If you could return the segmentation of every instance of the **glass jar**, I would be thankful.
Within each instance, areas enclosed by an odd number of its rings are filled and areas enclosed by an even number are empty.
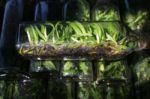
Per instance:
[[[18,79],[19,85],[18,83],[19,94],[19,98],[17,99],[44,99],[42,98],[47,99],[58,99],[62,98],[63,99],[68,99],[66,98],[67,96],[67,90],[65,81],[57,76],[55,76],[48,72],[33,72],[31,73],[30,71],[29,78],[22,78]]]
[[[77,99],[101,99],[97,96],[99,96],[99,93],[96,92],[95,87],[93,84],[93,82],[87,81],[80,81],[78,82],[77,93]]]
[[[96,65],[97,69],[97,80],[113,78],[114,79],[120,79],[128,81],[130,81],[131,77],[131,72],[127,64],[127,61],[124,59],[125,60],[121,59],[119,60],[101,60],[97,61]]]
[[[85,21],[89,21],[90,19],[90,7],[87,1],[85,0],[69,0],[69,1],[65,3],[63,12],[64,16],[63,14],[64,20],[74,20]]]
[[[90,98],[90,90],[92,86],[91,83],[93,80],[93,65],[91,61],[91,60],[86,59],[74,58],[65,58],[63,61],[63,63],[61,71],[62,78],[65,82],[67,98],[65,99],[84,99],[82,98],[86,99]]]
[[[74,87],[73,88],[66,85],[69,85],[66,83],[70,83],[68,82],[64,79],[63,80],[60,76],[60,78],[56,77],[50,77],[48,81],[48,89],[47,93],[48,97],[51,97],[47,99],[51,99],[72,99],[68,97],[68,98],[66,97],[71,95],[68,95],[73,92],[68,92],[72,89],[73,91]]]
[[[98,99],[133,99],[133,97],[131,97],[132,92],[130,84],[126,83],[126,82],[125,80],[117,79],[105,79],[101,80],[95,83],[96,84],[96,88],[99,93],[99,98],[95,98]]]
[[[117,7],[118,6],[116,6],[108,0],[97,0],[96,5],[93,7],[92,12],[92,21],[120,21],[120,16],[119,11]]]
[[[150,91],[150,69],[149,65],[150,63],[149,50],[147,49],[148,50],[137,51],[133,57],[132,56],[133,61],[132,59],[131,62],[132,60],[131,65],[133,72],[133,82],[135,87],[135,91],[136,99],[149,99],[150,95],[149,93]]]
[[[28,73],[19,72],[18,70],[14,70],[10,68],[9,68],[10,70],[3,69],[3,71],[1,68],[0,75],[0,98],[3,99],[44,99],[58,99],[62,98],[63,99],[67,99],[67,94],[66,96],[67,91],[66,91],[67,89],[64,81],[57,76],[52,75],[48,72],[34,72],[28,74]],[[69,97],[68,99],[70,99]]]
[[[87,59],[83,59],[77,58],[78,59],[72,58],[65,58],[63,61],[63,66],[61,72],[61,73],[63,77],[67,77],[68,79],[68,77],[75,78],[78,82],[78,80],[81,81],[92,81],[93,79],[93,66],[91,61]]]
[[[124,10],[121,17],[122,17],[123,21],[128,28],[133,31],[137,33],[144,31],[145,33],[145,31],[149,31],[149,28],[146,27],[150,26],[147,24],[149,24],[148,17],[149,15],[148,10],[145,6],[147,5],[144,4],[143,6],[143,4],[138,2],[137,0],[137,2],[133,1],[135,2],[128,0],[124,0]]]
[[[13,68],[9,68],[7,69],[1,69],[0,72],[0,98],[3,99],[29,99],[27,98],[22,98],[22,95],[21,94],[19,85],[21,84],[20,81],[21,80],[23,81],[28,79],[28,75],[24,74],[26,73],[22,73],[18,72],[18,70]]]
[[[38,59],[31,59],[30,66],[30,72],[50,72],[55,75],[59,75],[60,63],[61,63],[60,60],[46,60],[42,59],[44,60],[40,59],[36,58]]]
[[[39,72],[35,73],[30,73],[30,79],[25,82],[24,81],[26,80],[23,80],[23,82],[21,86],[20,87],[22,92],[22,96],[27,98],[20,98],[23,99],[43,99],[41,98],[48,99],[52,99],[52,96],[50,91],[49,90],[49,86],[50,86],[49,82],[53,79],[53,76],[51,76],[50,77],[49,72]]]

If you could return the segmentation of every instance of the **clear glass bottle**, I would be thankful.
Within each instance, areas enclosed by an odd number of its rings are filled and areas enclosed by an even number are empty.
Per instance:
[[[90,7],[87,1],[85,0],[69,0],[69,1],[65,3],[63,11],[63,14],[64,20],[72,20],[85,21],[89,21],[90,19]]]
[[[119,21],[120,19],[119,11],[117,7],[118,6],[115,6],[112,2],[111,4],[110,0],[97,0],[96,5],[93,7],[92,12],[92,21]]]

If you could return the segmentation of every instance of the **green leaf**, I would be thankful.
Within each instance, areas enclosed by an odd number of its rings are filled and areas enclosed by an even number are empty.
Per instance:
[[[84,26],[79,22],[76,21],[74,22],[83,34],[87,34],[86,33]]]
[[[95,36],[98,44],[101,43],[101,39],[103,35],[103,28],[101,28],[101,26],[97,23],[91,23],[91,26],[93,30],[93,33]]]
[[[117,45],[117,42],[107,33],[106,32],[106,37],[107,39],[105,40],[112,41]]]
[[[44,35],[38,28],[37,26],[34,26],[34,28],[39,37],[42,38],[43,41],[46,42],[47,42],[47,40]]]
[[[30,25],[29,27],[25,28],[26,34],[27,32],[28,39],[30,43],[30,44],[34,45],[33,44],[37,45],[38,43],[38,39],[39,41],[38,35],[35,30],[34,27],[34,25]]]
[[[31,29],[32,28],[29,27],[25,28],[25,30],[27,34],[28,39],[30,44],[33,44],[34,40],[33,35],[31,33]]]
[[[54,34],[55,30],[55,27],[53,23],[48,23],[44,24],[48,27],[49,30],[50,28],[50,32],[48,34],[48,40],[50,40],[51,39],[53,34]],[[51,30],[51,28],[52,28],[52,29]]]
[[[56,68],[53,62],[48,60],[44,61],[42,63],[45,68],[49,70],[56,70]]]
[[[48,41],[47,29],[46,26],[42,25],[41,26],[41,33],[44,34],[45,40]]]
[[[63,68],[63,75],[74,75],[78,73],[78,71],[73,61],[66,61]]]
[[[86,61],[81,61],[80,63],[79,61],[79,66],[81,70],[83,73],[84,74],[90,74],[88,73],[92,72],[92,68],[91,70],[92,64],[90,62]]]
[[[72,27],[75,32],[75,34],[79,35],[80,34],[81,36],[82,32],[80,28],[79,28],[75,22],[66,22],[70,25],[68,26],[71,26],[71,29]]]

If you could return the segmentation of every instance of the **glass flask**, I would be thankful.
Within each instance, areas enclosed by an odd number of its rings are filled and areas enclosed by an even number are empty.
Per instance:
[[[87,1],[85,0],[68,0],[68,2],[66,2],[64,6],[63,13],[64,20],[72,20],[85,21],[89,21],[90,19],[90,7]]]
[[[92,12],[92,21],[120,21],[120,16],[119,11],[117,7],[118,6],[116,6],[111,2],[109,1],[111,0],[97,0],[96,5],[93,7]]]

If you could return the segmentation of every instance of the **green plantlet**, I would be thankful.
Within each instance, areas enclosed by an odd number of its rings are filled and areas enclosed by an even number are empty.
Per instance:
[[[96,6],[94,10],[93,8],[93,20],[98,21],[116,21],[120,20],[120,18],[118,10],[116,9],[117,8],[111,5],[106,6],[108,5],[98,5],[100,6]]]
[[[51,56],[56,55],[54,56],[61,55],[73,55],[77,53],[87,53],[89,56],[90,51],[94,51],[91,53],[95,53],[94,55],[101,51],[99,51],[101,47],[107,48],[111,50],[112,54],[116,54],[127,48],[126,37],[125,31],[124,30],[120,25],[118,22],[85,22],[73,21],[69,21],[63,22],[59,21],[57,22],[53,22],[38,24],[28,25],[25,29],[30,47],[22,47],[19,52],[23,55],[27,54],[31,56],[33,54],[39,56],[43,55],[46,56]],[[109,41],[109,44],[105,44],[108,43]],[[118,48],[115,47],[120,47]]]

